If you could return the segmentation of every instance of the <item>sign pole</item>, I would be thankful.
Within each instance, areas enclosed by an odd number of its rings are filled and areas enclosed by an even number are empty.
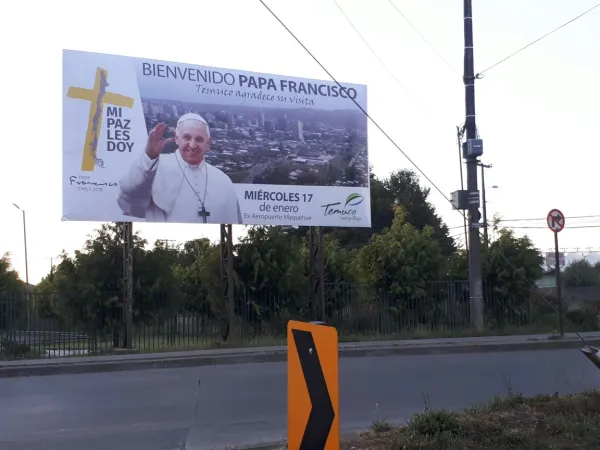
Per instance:
[[[555,254],[555,270],[556,282],[557,296],[559,312],[559,324],[560,334],[561,338],[564,337],[564,324],[563,311],[562,290],[561,283],[559,254],[558,233],[557,231],[554,232]]]
[[[564,324],[561,280],[560,267],[560,258],[558,240],[558,233],[564,229],[565,225],[565,216],[559,209],[552,209],[547,216],[547,222],[548,228],[554,233],[555,253],[555,269],[557,297],[559,312],[559,320],[560,338],[564,337]]]

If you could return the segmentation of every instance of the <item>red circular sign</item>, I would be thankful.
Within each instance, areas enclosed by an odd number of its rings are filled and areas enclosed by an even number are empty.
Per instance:
[[[563,230],[565,225],[565,217],[561,211],[557,209],[552,209],[547,216],[547,224],[551,231],[555,232],[559,232]]]

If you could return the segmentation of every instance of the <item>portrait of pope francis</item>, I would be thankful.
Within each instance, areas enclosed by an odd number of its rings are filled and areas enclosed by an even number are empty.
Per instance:
[[[242,224],[242,219],[238,201],[231,179],[223,172],[205,161],[205,155],[210,150],[211,141],[209,125],[199,114],[187,113],[178,118],[174,138],[163,139],[168,125],[159,122],[150,132],[144,152],[132,164],[121,180],[117,202],[125,215],[141,218],[145,218],[147,222]],[[177,150],[169,154],[162,153],[166,143],[173,141],[177,144]]]

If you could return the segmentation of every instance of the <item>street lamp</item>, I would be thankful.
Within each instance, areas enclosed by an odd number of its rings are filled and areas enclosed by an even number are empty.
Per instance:
[[[26,297],[27,317],[27,321],[28,329],[30,329],[30,320],[31,322],[30,311],[31,309],[29,292],[30,290],[28,271],[28,264],[27,243],[26,220],[26,215],[25,211],[16,204],[14,202],[13,204],[18,210],[22,212],[23,227],[24,239],[25,266],[26,286]]]
[[[26,215],[25,210],[24,210],[17,205],[18,204],[13,203],[13,204],[16,208],[22,212],[23,229],[24,237],[24,243],[25,265],[26,285],[26,289],[29,290],[29,286],[28,265],[27,240],[26,223]]]

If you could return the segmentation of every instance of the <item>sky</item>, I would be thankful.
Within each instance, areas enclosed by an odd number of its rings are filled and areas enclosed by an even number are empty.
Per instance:
[[[77,250],[100,223],[61,221],[61,165],[62,49],[72,49],[326,80],[327,76],[257,0],[181,0],[169,7],[164,1],[131,2],[104,0],[97,10],[72,0],[11,2],[4,6],[6,20],[0,30],[3,63],[0,72],[0,97],[2,101],[3,145],[0,154],[0,253],[11,252],[15,269],[25,278],[22,214],[12,204],[26,210],[29,280],[34,284],[49,272],[51,260],[63,250]],[[526,234],[544,251],[553,246],[553,234],[545,228],[545,216],[552,207],[562,209],[568,226],[560,234],[560,248],[600,249],[600,228],[575,228],[582,225],[600,225],[600,217],[577,219],[573,217],[600,215],[600,206],[596,200],[600,159],[600,7],[486,73],[476,84],[477,123],[484,145],[483,161],[494,166],[486,172],[488,218],[497,213],[505,219],[543,219],[535,221],[504,222],[515,227],[518,236]],[[464,90],[461,79],[463,50],[462,0],[392,0],[437,52],[433,51],[387,0],[337,0],[377,56],[372,53],[348,23],[333,0],[265,0],[268,4],[338,80],[367,85],[369,113],[403,150],[403,156],[372,123],[369,128],[369,156],[376,175],[382,177],[397,169],[416,169],[406,158],[407,154],[447,197],[461,186],[455,128],[464,122]],[[477,73],[594,5],[597,0],[473,0],[475,68]],[[220,233],[216,225],[135,224],[135,228],[151,243],[160,238],[180,242],[204,236],[216,241]],[[461,234],[462,218],[433,187],[430,199],[455,236]],[[242,226],[233,228],[237,236],[245,231]]]

